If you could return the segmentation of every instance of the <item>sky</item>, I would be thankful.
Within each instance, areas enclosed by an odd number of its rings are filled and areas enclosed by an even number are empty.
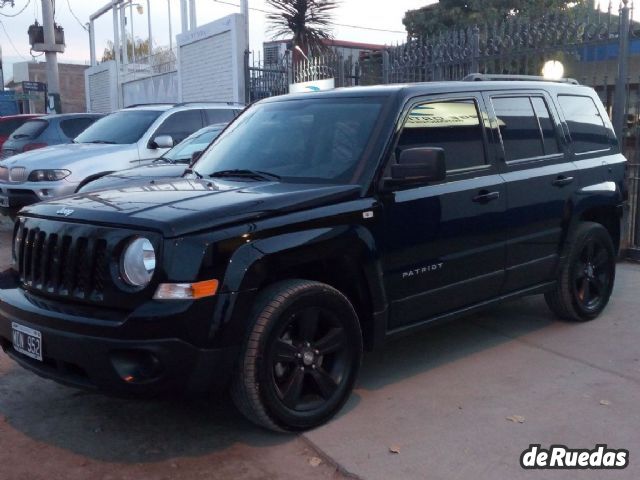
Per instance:
[[[437,0],[342,0],[334,15],[335,28],[332,33],[336,39],[381,44],[390,44],[402,41],[406,36],[402,21],[405,11],[433,3]],[[15,7],[6,6],[0,9],[0,44],[2,48],[5,82],[12,78],[12,63],[30,59],[27,29],[36,19],[42,23],[41,0],[14,0]],[[66,52],[58,56],[58,62],[77,63],[89,63],[89,36],[81,25],[89,22],[89,16],[110,1],[106,0],[55,0],[55,20],[65,29]],[[154,46],[165,46],[169,44],[168,2],[170,3],[173,34],[181,33],[180,0],[150,0],[151,24]],[[264,13],[258,10],[270,10],[264,0],[249,0],[250,14],[250,44],[253,51],[261,50],[263,40],[271,39]],[[227,3],[239,5],[239,0],[196,0],[197,22],[201,25],[229,14],[239,12],[239,7]],[[100,58],[108,40],[113,39],[113,20],[110,12],[95,22],[97,58]],[[134,34],[137,38],[146,39],[148,35],[147,24],[147,0],[133,0],[144,7],[141,15],[133,8],[133,22]],[[346,26],[353,25],[388,31],[368,30]],[[26,7],[19,15],[10,18],[4,15],[14,15]],[[43,62],[44,56],[37,59]]]

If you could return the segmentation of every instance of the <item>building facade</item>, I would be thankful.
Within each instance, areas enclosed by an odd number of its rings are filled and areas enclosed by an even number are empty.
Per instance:
[[[62,113],[67,113],[86,112],[85,79],[84,73],[88,66],[84,65],[58,63],[59,70],[60,90]],[[22,93],[21,82],[26,81],[47,83],[46,62],[20,62],[13,65],[15,89],[17,93]],[[22,110],[25,113],[44,113],[45,103],[43,94],[39,94],[43,97],[41,101],[31,100],[27,101],[23,101]]]

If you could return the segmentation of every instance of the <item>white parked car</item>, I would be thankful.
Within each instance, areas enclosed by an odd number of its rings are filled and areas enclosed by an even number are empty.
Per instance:
[[[243,107],[237,104],[215,103],[172,104],[136,106],[127,108],[108,115],[97,121],[75,138],[74,143],[48,147],[16,155],[0,162],[0,212],[11,215],[24,206],[75,192],[85,184],[107,174],[147,164],[164,154],[170,148],[204,126],[216,123],[229,122],[240,113]]]

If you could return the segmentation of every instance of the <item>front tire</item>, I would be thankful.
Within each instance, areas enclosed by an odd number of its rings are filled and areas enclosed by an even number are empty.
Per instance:
[[[307,280],[289,280],[274,284],[263,291],[257,299],[252,322],[233,381],[232,397],[237,407],[248,419],[262,427],[277,431],[301,431],[321,425],[334,416],[347,400],[353,388],[362,358],[362,334],[356,313],[350,302],[342,293],[328,285]]]
[[[545,294],[545,299],[550,309],[559,317],[566,320],[582,322],[594,319],[602,312],[608,303],[614,285],[616,260],[615,250],[610,236],[607,230],[600,224],[591,222],[580,223],[568,240],[569,251],[560,269],[557,285],[553,290]]]

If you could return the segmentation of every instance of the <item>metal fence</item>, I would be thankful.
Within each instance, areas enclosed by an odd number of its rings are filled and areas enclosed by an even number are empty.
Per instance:
[[[157,49],[153,54],[134,58],[127,64],[121,65],[122,73],[122,81],[126,82],[151,76],[159,75],[176,71],[177,67],[176,63],[177,55],[177,49],[170,49]]]
[[[511,18],[501,22],[445,32],[433,37],[409,39],[405,42],[359,58],[343,57],[334,53],[293,62],[289,53],[272,66],[254,62],[249,68],[249,91],[251,100],[287,93],[289,83],[335,78],[337,87],[378,84],[459,80],[470,73],[539,75],[546,60],[558,60],[564,65],[565,75],[595,89],[606,107],[629,162],[630,208],[626,231],[625,246],[636,252],[640,252],[640,219],[639,191],[640,152],[640,24],[633,22],[633,3],[626,0],[610,1],[607,10],[578,8],[536,19]]]

